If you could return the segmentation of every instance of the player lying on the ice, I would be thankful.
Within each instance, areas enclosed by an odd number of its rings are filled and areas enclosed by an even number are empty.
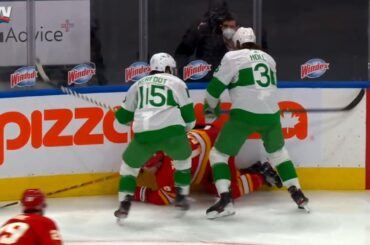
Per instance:
[[[146,163],[139,176],[145,171],[150,172],[155,175],[155,186],[150,186],[150,184],[145,182],[136,188],[134,200],[138,201],[147,202],[159,205],[167,205],[173,202],[175,197],[175,190],[173,177],[174,173],[174,169],[172,165],[172,160],[162,152],[159,152]],[[217,194],[213,179],[212,172],[208,158],[209,152],[215,141],[219,132],[219,128],[209,125],[201,127],[197,127],[188,133],[188,138],[192,148],[192,157],[191,174],[192,176],[191,185],[199,185],[208,192]],[[238,170],[235,166],[235,159],[233,156],[229,161],[231,172],[231,186],[233,200],[246,194],[260,189],[264,183],[270,185],[275,185],[280,188],[282,185],[280,178],[267,161],[262,164],[259,161],[248,168]]]

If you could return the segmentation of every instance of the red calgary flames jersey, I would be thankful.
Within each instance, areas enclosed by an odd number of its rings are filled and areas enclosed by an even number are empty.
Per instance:
[[[217,194],[217,191],[213,182],[212,170],[209,161],[209,153],[219,133],[219,128],[209,126],[202,129],[197,129],[191,130],[188,134],[188,138],[192,148],[192,161],[191,170],[192,178],[191,185],[200,185],[209,192]],[[172,160],[165,155],[161,165],[155,174],[157,189],[154,190],[149,188],[148,185],[137,187],[134,198],[138,201],[148,202],[159,205],[167,205],[173,202],[175,196],[175,192],[173,176],[175,170],[172,164]],[[250,174],[248,173],[242,174],[236,169],[234,156],[229,159],[229,164],[231,172],[231,183],[232,195],[234,199],[260,188],[264,182],[263,177],[257,173]]]
[[[60,235],[56,225],[52,220],[44,216],[37,214],[21,214],[11,219],[3,225],[0,229],[0,245],[10,244],[17,245],[62,245],[62,243]]]

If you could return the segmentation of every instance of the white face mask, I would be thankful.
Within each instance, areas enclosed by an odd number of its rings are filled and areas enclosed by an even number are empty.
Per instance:
[[[235,30],[231,28],[226,28],[221,32],[223,32],[223,36],[227,39],[232,39],[233,35],[235,34]]]

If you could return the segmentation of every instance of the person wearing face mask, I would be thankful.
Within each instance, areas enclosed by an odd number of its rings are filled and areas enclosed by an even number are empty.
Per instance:
[[[210,6],[208,11],[204,15],[201,21],[196,23],[189,28],[184,35],[180,43],[176,48],[174,57],[178,65],[179,76],[182,77],[183,67],[193,60],[203,60],[210,64],[211,64],[211,70],[206,77],[201,80],[206,82],[212,78],[212,74],[219,64],[225,53],[233,49],[233,45],[231,39],[237,28],[237,23],[235,19],[229,11],[226,2],[220,1],[222,2],[215,2]],[[188,79],[187,82],[190,82],[194,80]],[[199,82],[197,79],[195,82]]]
[[[234,45],[232,39],[235,33],[237,28],[237,24],[235,19],[230,16],[232,18],[228,18],[224,19],[220,27],[222,31],[224,42],[227,49],[227,51],[235,50],[234,49]]]

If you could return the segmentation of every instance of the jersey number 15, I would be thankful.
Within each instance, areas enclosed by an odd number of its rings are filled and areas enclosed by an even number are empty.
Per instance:
[[[161,85],[150,85],[148,86],[140,86],[138,95],[139,99],[139,109],[141,109],[145,107],[148,107],[148,105],[155,107],[161,107],[165,105],[170,105],[172,100],[175,103],[173,98],[172,91]]]

